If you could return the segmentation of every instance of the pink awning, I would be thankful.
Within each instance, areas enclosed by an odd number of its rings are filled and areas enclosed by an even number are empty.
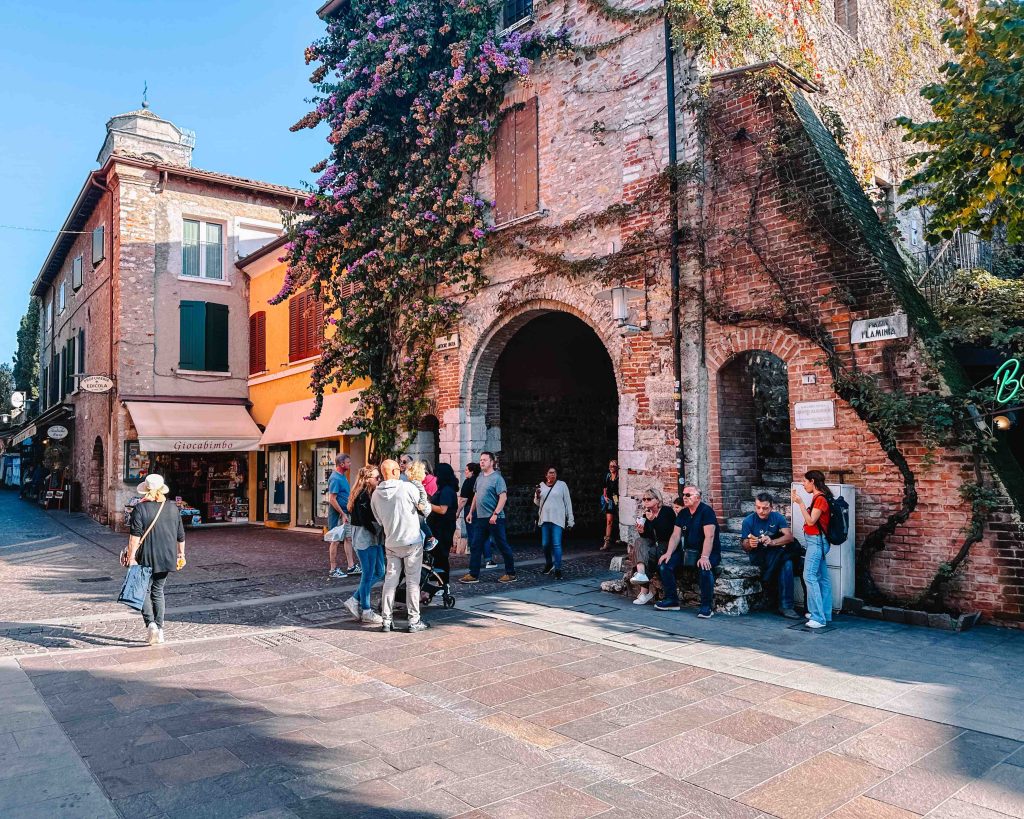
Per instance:
[[[126,405],[139,436],[140,449],[147,452],[206,452],[251,451],[259,448],[260,431],[244,406],[236,405],[128,401]]]
[[[343,434],[353,434],[343,429],[353,415],[359,394],[358,389],[341,393],[325,395],[322,411],[317,419],[311,421],[304,419],[312,412],[314,403],[312,398],[300,401],[281,404],[276,407],[260,441],[261,446],[309,440],[335,438]]]

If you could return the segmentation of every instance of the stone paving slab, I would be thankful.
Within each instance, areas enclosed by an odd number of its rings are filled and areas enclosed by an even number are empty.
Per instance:
[[[20,659],[19,680],[1,696],[31,712],[29,693],[40,699],[60,724],[12,734],[0,751],[14,777],[38,776],[39,798],[28,815],[117,815],[127,817],[255,816],[286,817],[629,817],[900,819],[920,816],[1000,819],[1024,814],[1024,743],[658,657],[648,650],[589,642],[466,610],[433,612],[426,633],[386,633],[351,623],[94,652],[61,652]],[[89,814],[69,803],[75,784],[30,770],[33,754],[53,736],[71,747],[68,766],[78,762],[103,788],[76,797],[88,810],[98,805],[109,811]],[[0,810],[14,814],[0,789]],[[585,722],[608,730],[581,731]]]
[[[630,649],[685,662],[697,667],[979,731],[1024,741],[1024,691],[1018,683],[1024,675],[1024,634],[1016,630],[983,626],[961,634],[947,634],[900,624],[837,616],[836,627],[823,633],[792,629],[790,622],[770,613],[756,613],[738,618],[717,616],[710,620],[697,620],[695,610],[659,613],[649,606],[635,606],[625,597],[604,593],[591,597],[607,574],[572,582],[507,590],[465,603],[471,611],[609,647]],[[580,611],[580,600],[601,601],[601,610]]]

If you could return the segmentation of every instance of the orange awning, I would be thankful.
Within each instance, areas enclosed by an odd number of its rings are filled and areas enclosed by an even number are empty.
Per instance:
[[[140,449],[149,452],[206,452],[251,451],[259,448],[261,432],[243,405],[137,402],[128,401],[126,405],[138,432]]]
[[[308,440],[336,438],[343,434],[354,434],[343,430],[339,431],[353,415],[356,406],[355,401],[359,395],[358,389],[341,393],[325,395],[322,411],[316,420],[304,420],[313,410],[314,403],[313,398],[277,405],[259,443],[263,446]]]

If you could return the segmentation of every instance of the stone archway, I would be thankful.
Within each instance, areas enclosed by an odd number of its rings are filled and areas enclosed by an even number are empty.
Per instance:
[[[474,372],[467,373],[467,414],[472,430],[471,452],[474,457],[483,449],[497,450],[500,466],[510,488],[508,511],[510,534],[532,533],[535,519],[532,493],[548,465],[555,465],[572,492],[578,534],[597,535],[602,523],[598,500],[608,458],[617,457],[619,394],[617,374],[604,340],[590,323],[570,309],[534,307],[508,320],[481,345]]]
[[[792,472],[791,427],[789,409],[788,365],[776,354],[763,350],[748,350],[735,355],[718,371],[717,382],[719,453],[719,466],[722,482],[721,504],[730,530],[738,532],[740,519],[753,510],[754,495],[765,490],[774,496],[777,510],[789,515],[788,497]]]

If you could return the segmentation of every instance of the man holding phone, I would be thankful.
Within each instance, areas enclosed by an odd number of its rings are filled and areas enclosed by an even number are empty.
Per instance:
[[[741,531],[741,545],[748,555],[750,562],[761,569],[763,583],[767,586],[777,581],[779,588],[779,613],[787,619],[801,620],[800,616],[794,609],[793,597],[794,583],[794,562],[800,555],[789,522],[783,515],[772,508],[774,499],[768,492],[757,494],[755,501],[755,511],[744,519]]]

